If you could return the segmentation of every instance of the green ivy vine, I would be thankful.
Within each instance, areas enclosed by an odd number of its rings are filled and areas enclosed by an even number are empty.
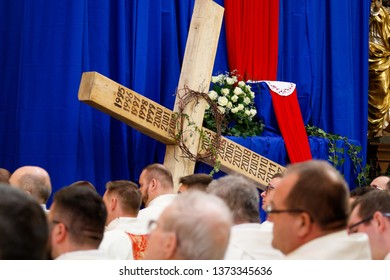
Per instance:
[[[368,181],[368,177],[369,166],[363,167],[362,165],[363,159],[360,154],[362,147],[354,144],[350,143],[348,138],[335,134],[325,132],[324,130],[312,125],[308,125],[305,127],[308,136],[312,136],[324,138],[329,141],[329,146],[328,153],[329,151],[328,161],[336,168],[343,166],[345,160],[343,156],[345,152],[343,147],[336,147],[336,141],[340,140],[344,142],[344,143],[347,148],[347,154],[353,164],[354,172],[357,176],[356,178],[356,182],[359,186],[363,186],[367,185]]]

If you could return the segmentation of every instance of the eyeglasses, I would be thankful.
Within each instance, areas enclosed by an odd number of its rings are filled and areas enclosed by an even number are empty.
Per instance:
[[[307,212],[306,210],[300,209],[273,209],[273,207],[272,205],[268,205],[266,208],[267,215],[268,214],[272,214],[289,213],[296,213]]]
[[[156,229],[158,225],[156,220],[150,220],[148,224],[148,231],[150,232]]]
[[[372,185],[370,186],[379,190],[382,190],[383,192],[384,189],[374,184],[375,185]]]
[[[275,189],[276,188],[270,185],[267,185],[265,189],[265,194],[267,194],[271,191]]]
[[[348,232],[351,233],[356,233],[357,231],[357,227],[362,224],[364,223],[368,223],[369,221],[373,219],[373,215],[370,216],[361,220],[360,221],[353,224],[349,226],[348,227]],[[385,213],[381,212],[382,215],[386,217],[390,217],[390,213]],[[355,227],[355,231],[354,229]]]
[[[351,233],[356,233],[357,231],[357,227],[362,224],[365,223],[369,222],[373,217],[373,215],[370,216],[361,220],[360,221],[353,224],[349,226],[348,227],[348,232]],[[354,229],[355,227],[355,231]]]

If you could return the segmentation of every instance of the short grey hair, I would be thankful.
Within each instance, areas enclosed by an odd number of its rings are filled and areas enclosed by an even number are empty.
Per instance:
[[[209,185],[207,191],[210,193],[214,194],[223,199],[230,209],[233,215],[234,224],[247,223],[260,223],[259,208],[259,194],[255,183],[241,176],[233,175],[228,175],[212,181]]]
[[[176,198],[173,203],[169,206],[171,210],[169,215],[165,220],[163,226],[164,230],[175,232],[177,239],[177,247],[176,254],[180,259],[195,260],[208,260],[223,259],[228,243],[230,236],[230,229],[232,225],[232,217],[228,208],[220,198],[194,189],[193,191],[184,193]]]
[[[47,184],[46,182],[46,178],[40,175],[38,176],[35,174],[25,174],[20,177],[20,178],[18,182],[21,189],[30,193],[39,203],[43,204],[47,203],[48,200],[51,194],[51,185]]]

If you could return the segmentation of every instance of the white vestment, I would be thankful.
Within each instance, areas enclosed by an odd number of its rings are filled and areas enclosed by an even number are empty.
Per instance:
[[[100,250],[77,250],[79,251],[74,251],[65,253],[57,257],[55,260],[106,260],[110,259],[104,251]]]
[[[365,233],[356,233],[349,235],[346,230],[343,230],[325,235],[308,242],[287,255],[286,254],[286,259],[306,260],[312,259],[323,260],[368,260],[372,259],[368,237]]]
[[[261,224],[257,223],[247,223],[245,224],[234,225],[231,229],[231,233],[229,242],[228,247],[224,259],[226,260],[230,259],[231,260],[271,260],[280,259],[284,256],[280,251],[273,248],[271,244],[273,236],[272,234],[272,230],[267,229],[263,229]]]
[[[130,260],[134,259],[133,256],[133,244],[130,237],[127,233],[138,234],[146,234],[146,231],[142,229],[141,225],[138,222],[137,218],[125,217],[120,217],[111,221],[105,229],[104,237],[98,249],[104,250],[108,255],[112,259]]]
[[[161,195],[155,198],[149,203],[147,207],[140,210],[137,217],[139,221],[146,231],[148,226],[148,225],[151,220],[157,220],[163,211],[177,196],[177,194],[164,194],[166,195]]]

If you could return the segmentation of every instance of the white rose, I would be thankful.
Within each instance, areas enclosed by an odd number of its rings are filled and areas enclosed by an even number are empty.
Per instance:
[[[246,85],[246,88],[249,92],[251,90],[251,86],[250,85]]]
[[[250,110],[245,110],[245,114],[248,116],[250,116],[251,115]]]
[[[241,88],[237,87],[235,87],[234,91],[233,91],[235,95],[239,95],[244,93],[243,92]]]
[[[245,86],[245,82],[244,81],[240,81],[239,83],[238,81],[238,86],[240,87],[244,87]]]
[[[245,97],[243,101],[246,105],[247,105],[251,103],[251,99],[249,97]]]
[[[238,98],[238,96],[237,95],[233,95],[231,98],[231,100],[233,103],[237,102]]]
[[[230,90],[226,88],[223,88],[221,91],[222,94],[225,95],[229,94]]]
[[[238,111],[238,109],[239,108],[235,107],[231,109],[232,114],[233,113],[237,113]]]
[[[211,100],[216,100],[218,97],[218,93],[213,90],[211,90],[210,92],[209,90],[208,96],[209,96]]]
[[[239,104],[237,107],[238,111],[242,111],[244,109],[244,105],[243,104]]]
[[[237,82],[238,81],[237,76],[234,76],[232,77],[234,82]]]
[[[212,76],[211,79],[212,84],[213,83],[217,83],[219,80],[219,76]]]
[[[233,105],[232,102],[229,101],[227,105],[225,106],[230,109],[234,106]]]
[[[257,110],[255,109],[251,109],[250,112],[252,117],[256,115],[257,114]]]
[[[224,107],[225,106],[228,104],[228,99],[224,96],[222,96],[218,98],[218,103],[219,105]]]
[[[225,114],[225,108],[220,106],[217,106],[217,107],[221,114]]]
[[[230,85],[234,84],[234,80],[232,78],[228,77],[226,78],[226,82],[229,86]]]
[[[253,100],[255,96],[255,93],[251,91],[250,90],[250,95]]]

